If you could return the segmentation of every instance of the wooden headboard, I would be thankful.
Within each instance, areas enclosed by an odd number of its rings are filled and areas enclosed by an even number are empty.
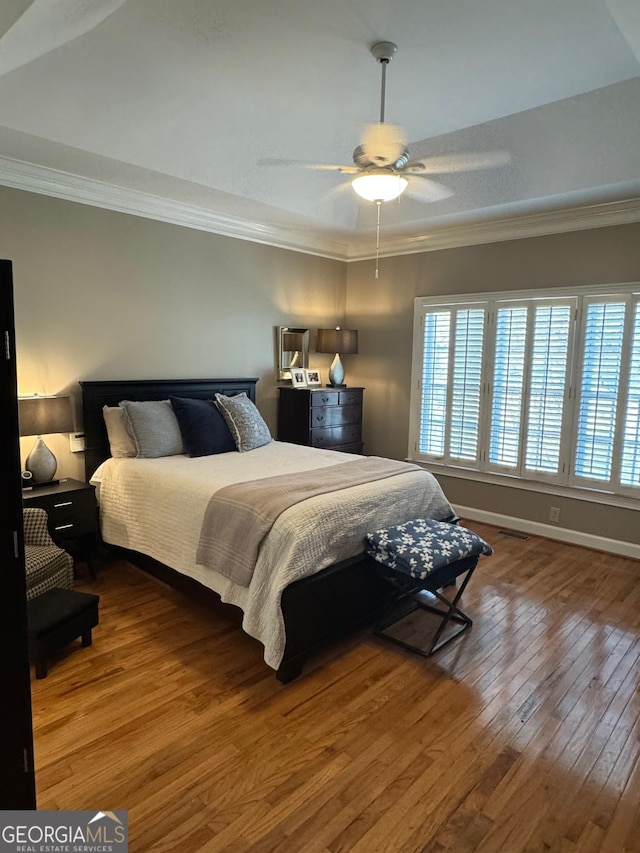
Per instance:
[[[138,380],[80,381],[83,403],[82,407],[85,441],[85,478],[87,482],[101,463],[111,455],[102,410],[104,406],[117,406],[121,400],[143,401],[168,399],[170,395],[198,399],[212,399],[216,393],[231,395],[243,392],[255,403],[255,388],[258,378],[229,378],[231,379]]]

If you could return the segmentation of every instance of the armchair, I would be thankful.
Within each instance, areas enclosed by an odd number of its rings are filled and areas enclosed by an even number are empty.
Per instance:
[[[32,599],[55,587],[69,589],[73,586],[74,574],[74,565],[72,556],[56,545],[49,534],[47,514],[44,509],[37,507],[25,507],[23,511],[27,599]]]

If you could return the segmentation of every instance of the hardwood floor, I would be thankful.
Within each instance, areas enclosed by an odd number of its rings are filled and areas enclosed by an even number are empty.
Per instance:
[[[427,660],[364,633],[318,657],[299,680],[282,687],[263,662],[260,644],[240,632],[239,610],[188,599],[121,561],[105,568],[87,588],[101,595],[100,618],[91,649],[73,645],[53,663],[45,680],[32,680],[38,802],[39,809],[128,809],[131,851],[242,851],[291,853],[444,853],[496,852],[627,853],[640,850],[640,562],[531,537],[525,541],[508,538],[487,525],[470,523],[496,550],[482,560],[464,596],[463,607],[475,620],[466,635]]]

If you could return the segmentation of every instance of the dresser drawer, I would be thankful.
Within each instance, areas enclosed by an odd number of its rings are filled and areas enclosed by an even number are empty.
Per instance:
[[[338,406],[340,401],[340,392],[330,390],[328,391],[315,391],[311,393],[311,407]]]
[[[338,392],[339,399],[337,404],[341,406],[353,405],[362,406],[363,393],[362,389],[349,389]]]
[[[314,429],[321,427],[326,427],[353,424],[359,424],[361,420],[361,408],[358,406],[329,406],[325,407],[316,407],[311,409],[311,428]]]
[[[361,423],[356,424],[315,429],[311,430],[311,439],[310,444],[314,447],[334,447],[338,445],[345,445],[360,442],[361,436]]]
[[[46,510],[48,517],[49,530],[54,540],[58,541],[97,532],[97,520],[95,494],[93,489],[87,489],[67,492],[57,495],[34,495],[29,498],[28,505],[41,507]]]

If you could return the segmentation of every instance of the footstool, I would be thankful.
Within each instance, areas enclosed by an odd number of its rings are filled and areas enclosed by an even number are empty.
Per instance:
[[[366,535],[367,553],[375,560],[379,573],[396,589],[396,594],[383,614],[374,630],[375,634],[383,637],[411,651],[428,657],[473,625],[471,618],[458,607],[462,595],[477,565],[480,556],[493,554],[491,546],[475,533],[454,523],[419,518],[393,527],[382,529]],[[392,629],[417,609],[435,616],[437,628],[426,648],[419,644],[408,642],[395,635]],[[442,590],[456,584],[458,577],[464,578],[452,600],[444,595]],[[458,629],[445,635],[445,630],[452,622],[458,625]]]
[[[83,648],[92,645],[92,629],[98,624],[99,618],[98,611],[99,595],[61,588],[54,588],[27,602],[28,630],[28,646],[29,660],[35,664],[36,678],[41,679],[47,676],[47,658],[81,636]]]

